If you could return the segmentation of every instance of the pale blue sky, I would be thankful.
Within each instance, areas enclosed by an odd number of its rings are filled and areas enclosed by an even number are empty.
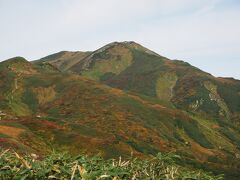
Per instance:
[[[33,60],[63,50],[94,50],[112,41],[118,41],[133,40],[151,49],[164,56],[174,59],[179,59],[184,60],[216,76],[231,76],[240,79],[240,0],[0,0],[0,61],[15,56],[23,56],[29,60]]]

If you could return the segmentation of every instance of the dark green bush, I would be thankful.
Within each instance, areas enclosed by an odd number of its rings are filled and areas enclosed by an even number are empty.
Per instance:
[[[35,113],[37,111],[38,105],[38,101],[35,95],[31,89],[26,89],[23,95],[23,102],[29,106],[31,110]]]

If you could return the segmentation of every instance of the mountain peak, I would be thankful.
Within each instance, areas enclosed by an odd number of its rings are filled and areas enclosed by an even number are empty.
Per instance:
[[[143,45],[139,45],[141,44],[134,41],[123,41],[121,42],[113,42],[113,44],[118,44],[132,46],[141,46]]]
[[[8,59],[5,61],[3,62],[16,63],[29,63],[24,57],[18,56],[16,57],[15,57]]]
[[[24,58],[22,57],[13,57],[15,58],[11,58],[0,63],[0,66],[2,70],[10,71],[18,74],[33,74],[38,72],[36,70],[31,63]]]
[[[111,43],[110,43],[106,45],[108,47],[120,45],[126,46],[134,48],[146,48],[141,45],[141,44],[134,41],[122,41],[120,42],[116,41]]]
[[[111,43],[110,43],[104,46],[96,51],[94,52],[102,52],[106,50],[115,46],[122,46],[128,48],[132,50],[142,51],[149,54],[157,56],[161,56],[160,55],[141,45],[141,44],[134,41],[124,41],[120,42],[116,41]]]
[[[126,45],[139,45],[141,44],[134,42],[136,41],[116,41],[112,42],[106,45],[121,45],[119,44]]]
[[[15,66],[21,66],[30,65],[31,67],[31,63],[24,58],[19,56],[18,57],[14,57],[6,60],[2,62],[1,61],[1,65],[2,65],[6,67]]]

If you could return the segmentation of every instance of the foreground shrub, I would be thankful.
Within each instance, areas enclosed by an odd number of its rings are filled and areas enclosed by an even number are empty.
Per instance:
[[[95,157],[79,156],[73,157],[66,154],[61,154],[53,153],[41,160],[36,160],[39,158],[34,154],[22,156],[15,152],[8,150],[0,151],[0,179],[4,180],[13,179],[68,179],[74,180],[75,179],[82,179],[86,180],[95,179],[130,179],[134,180],[141,179],[165,179],[169,180],[178,179],[193,179],[213,180],[222,179],[222,176],[217,177],[205,172],[200,171],[196,171],[181,167],[175,164],[175,159],[179,158],[178,156],[170,154],[162,154],[160,153],[155,157],[146,160],[142,160],[135,158],[131,158],[122,160],[122,158],[116,159],[105,160],[99,157]]]

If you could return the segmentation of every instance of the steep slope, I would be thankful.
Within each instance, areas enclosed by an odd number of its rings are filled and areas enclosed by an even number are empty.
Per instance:
[[[81,51],[76,52],[62,51],[61,52],[50,55],[40,59],[41,60],[34,61],[35,65],[36,64],[40,62],[47,62],[53,65],[59,69],[59,70],[64,71],[68,70],[69,69],[74,65],[78,63],[83,59],[91,53],[89,52],[79,52]]]
[[[197,165],[202,164],[202,167],[210,169],[219,170],[233,174],[237,173],[238,163],[240,141],[239,130],[230,124],[225,123],[224,125],[218,121],[205,119],[198,116],[187,113],[174,108],[167,107],[153,101],[151,98],[139,96],[133,93],[127,93],[121,90],[110,87],[78,75],[70,73],[62,73],[46,62],[31,65],[29,62],[22,58],[14,58],[0,63],[0,88],[1,100],[0,109],[1,113],[0,130],[0,146],[7,148],[12,147],[25,151],[46,153],[53,149],[64,150],[73,153],[86,152],[90,154],[100,153],[105,157],[115,157],[121,155],[134,155],[143,157],[147,155],[154,154],[160,151],[169,151],[180,154],[184,157],[186,162]],[[205,85],[211,90],[211,84]],[[214,87],[212,91],[214,94]]]
[[[232,79],[216,78],[211,75],[196,68],[185,62],[176,60],[170,60],[155,53],[134,42],[121,42],[123,43],[114,42],[103,47],[91,53],[69,68],[64,70],[77,73],[89,78],[126,91],[130,91],[138,94],[156,98],[163,103],[170,106],[174,106],[178,108],[203,115],[209,118],[212,117],[227,121],[231,120],[239,125],[240,121],[240,81]]]

